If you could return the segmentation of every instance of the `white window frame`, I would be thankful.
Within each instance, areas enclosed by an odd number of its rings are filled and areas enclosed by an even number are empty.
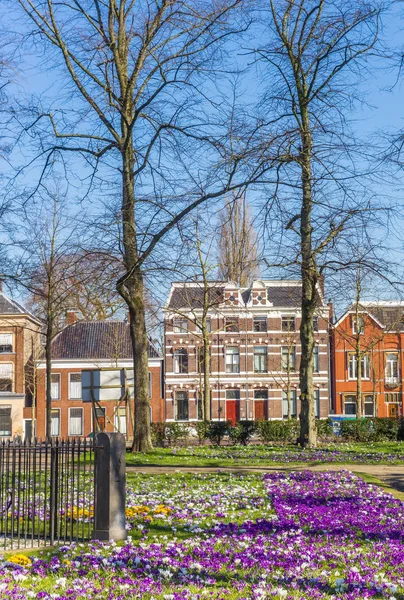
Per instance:
[[[56,437],[60,436],[61,428],[61,412],[60,408],[52,408],[51,411],[51,435],[52,437]],[[58,429],[58,433],[52,433],[52,426],[54,419],[52,416],[52,412],[56,412],[57,411],[58,413],[58,421],[59,425]]]
[[[385,378],[385,383],[398,383],[399,377],[399,353],[396,351],[386,351]],[[388,359],[394,355],[395,360]]]
[[[61,373],[51,373],[51,400],[54,401],[59,401],[61,398]],[[52,389],[55,384],[56,386],[56,382],[52,382],[52,378],[53,376],[57,376],[58,378],[58,395],[59,396],[55,397],[54,396]]]
[[[9,380],[11,383],[11,391],[12,393],[14,390],[14,364],[12,363],[4,362],[0,362],[0,379]],[[1,368],[6,366],[10,368],[9,369],[7,373],[6,370],[3,375],[1,372]],[[4,394],[9,393],[11,392],[6,392],[0,392],[0,394]]]
[[[6,351],[4,352],[0,352],[0,354],[6,354],[13,353],[14,351],[14,334],[9,332],[2,332],[4,333],[0,333],[0,346],[11,346],[11,350]],[[6,339],[2,340],[2,337]]]
[[[226,346],[225,357],[225,373],[240,373],[240,350],[238,346]],[[230,352],[230,349],[237,349],[237,352]],[[237,369],[235,371],[234,368],[236,365]],[[228,369],[229,366],[229,371]]]
[[[281,370],[286,372],[288,368],[287,364],[288,356],[288,352],[290,349],[289,359],[290,363],[289,367],[290,371],[296,371],[296,346],[291,346],[290,348],[287,346],[281,346]]]
[[[116,431],[121,433],[124,435],[128,434],[127,433],[127,420],[126,407],[124,406],[120,406],[115,408],[114,413],[114,427]],[[123,417],[124,419],[124,427],[121,427]]]
[[[9,415],[10,422],[10,426],[9,433],[0,433],[0,437],[3,437],[8,438],[12,436],[13,413],[13,410],[12,405],[0,405],[1,410],[2,409],[6,409],[10,411],[10,417]]]
[[[68,382],[69,386],[68,391],[68,396],[69,400],[82,400],[82,379],[80,382],[80,396],[76,397],[75,395],[74,398],[71,394],[71,376],[74,375],[78,375],[82,376],[82,372],[80,370],[79,372],[75,372],[69,373],[68,378]],[[78,382],[73,382],[76,383]]]
[[[256,346],[254,347],[253,356],[253,361],[254,373],[267,373],[268,371],[268,350],[267,346]],[[258,357],[257,362],[264,362],[264,368],[262,369],[257,369],[256,367],[256,357]],[[258,349],[264,349],[264,352],[258,352]],[[263,359],[260,358],[263,357]]]
[[[355,394],[345,394],[343,397],[343,414],[346,415],[352,416],[356,416],[356,403]],[[346,413],[345,410],[345,405],[347,404],[354,405],[355,409],[355,412],[353,413]],[[347,401],[347,398],[353,398],[353,400],[351,400]]]
[[[348,353],[348,380],[356,380],[357,376],[356,357],[355,353]],[[365,354],[361,360],[362,368],[361,379],[366,380],[370,380],[370,362],[369,355]]]
[[[188,374],[189,370],[189,353],[187,348],[176,348],[173,353],[173,369],[175,374]],[[186,357],[186,361],[185,363],[186,367],[185,370],[180,369],[180,364],[183,365],[183,361],[178,358],[181,357]]]
[[[68,435],[71,436],[78,437],[82,437],[84,434],[84,409],[81,407],[69,407],[68,412]],[[80,434],[71,432],[71,411],[74,410],[80,410],[81,412],[81,432]]]
[[[185,318],[174,318],[173,323],[173,332],[176,333],[187,333],[188,331],[188,320]]]
[[[292,409],[291,416],[293,417],[297,417],[297,391],[296,389],[292,389],[291,391],[290,389],[291,395],[291,399]],[[287,392],[286,390],[282,390],[282,414],[283,418],[287,418],[288,414],[288,407],[287,405],[288,401],[287,396]],[[285,411],[285,404],[286,406],[286,414]]]
[[[364,417],[374,417],[375,415],[375,400],[372,394],[363,394]],[[366,405],[370,405],[368,404],[372,404],[372,414],[370,415],[366,414]],[[371,398],[371,400],[370,401],[366,401],[366,398]]]

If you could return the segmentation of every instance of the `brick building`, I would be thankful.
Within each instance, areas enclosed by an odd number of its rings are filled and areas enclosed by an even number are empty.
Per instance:
[[[35,354],[40,342],[39,336],[40,322],[20,304],[6,296],[1,290],[0,285],[0,437],[5,438],[24,435],[25,426],[30,427],[22,420],[27,388],[29,389],[32,382],[32,362],[31,357]]]
[[[132,433],[131,425],[133,416],[133,373],[132,350],[128,323],[115,321],[86,322],[80,321],[66,326],[54,339],[52,345],[52,435],[65,437],[88,435],[96,430],[119,431],[130,437]],[[153,421],[161,421],[163,417],[162,378],[162,360],[154,346],[150,342],[149,349],[149,375],[151,416]],[[46,393],[45,386],[46,378],[44,361],[39,361],[37,365],[37,405],[35,410],[36,426],[36,436],[45,437]],[[32,408],[25,408],[26,418],[33,418]]]
[[[359,336],[360,350],[363,355],[361,362],[362,413],[368,417],[396,417],[403,414],[404,335],[404,302],[361,302],[358,312],[353,305],[334,325],[332,339],[333,376],[333,409],[336,415],[354,416],[356,412],[357,366],[355,346]]]
[[[210,282],[208,292],[210,300],[209,321],[211,353],[211,394],[212,418],[216,420],[265,419],[282,419],[288,415],[288,408],[294,417],[300,413],[299,388],[300,345],[299,332],[301,313],[301,282],[257,280],[248,288],[240,288],[231,282]],[[200,355],[202,343],[199,329],[196,323],[202,310],[203,286],[202,282],[188,283],[173,283],[164,312],[165,380],[165,416],[167,421],[194,421],[200,417],[200,392],[202,381]],[[318,289],[318,306],[314,320],[315,332],[315,388],[317,417],[326,418],[329,413],[329,308],[325,305],[322,290]],[[286,391],[288,387],[292,390],[288,401]]]

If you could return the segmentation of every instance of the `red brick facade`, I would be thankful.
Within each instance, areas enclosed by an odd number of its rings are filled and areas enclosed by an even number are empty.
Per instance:
[[[59,432],[62,437],[66,437],[75,433],[71,431],[71,409],[77,408],[82,409],[83,425],[83,435],[87,436],[96,429],[93,411],[92,402],[85,402],[81,399],[71,399],[69,392],[70,383],[69,374],[77,374],[89,369],[100,369],[100,363],[90,363],[86,365],[74,366],[58,365],[56,361],[51,373],[60,375],[60,399],[52,399],[52,409],[59,412]],[[151,415],[153,421],[161,421],[164,417],[163,412],[161,359],[150,359],[149,370],[151,377]],[[115,418],[116,410],[118,406],[123,409],[126,417],[128,438],[132,436],[131,420],[133,413],[133,401],[125,408],[126,404],[115,400],[102,400],[98,403],[105,411],[105,431],[117,431],[117,422]],[[38,370],[37,412],[36,436],[45,437],[46,423],[45,419],[46,411],[45,369],[41,366]],[[102,418],[99,418],[99,426],[102,427]],[[124,366],[130,368],[130,363],[126,362]]]
[[[404,332],[403,317],[404,304],[389,302],[384,304],[374,303],[365,303],[358,313],[363,330],[360,336],[360,350],[365,355],[361,373],[362,411],[363,416],[389,417],[393,418],[403,415]],[[355,347],[357,336],[355,332],[356,309],[345,313],[335,326],[333,332],[332,352],[333,366],[333,407],[336,415],[355,416],[355,406],[357,386],[355,367],[356,369]]]

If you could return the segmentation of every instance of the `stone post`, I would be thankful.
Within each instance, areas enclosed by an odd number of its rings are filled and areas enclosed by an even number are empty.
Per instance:
[[[95,495],[93,539],[118,541],[126,539],[127,535],[125,527],[125,504],[126,482],[126,439],[121,433],[111,433],[101,432],[96,435],[95,464]]]

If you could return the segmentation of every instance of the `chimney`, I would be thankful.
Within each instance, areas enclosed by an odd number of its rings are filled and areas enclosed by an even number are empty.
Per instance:
[[[76,312],[74,311],[67,311],[66,314],[66,321],[65,319],[66,325],[71,325],[77,322],[78,321],[78,317]]]

